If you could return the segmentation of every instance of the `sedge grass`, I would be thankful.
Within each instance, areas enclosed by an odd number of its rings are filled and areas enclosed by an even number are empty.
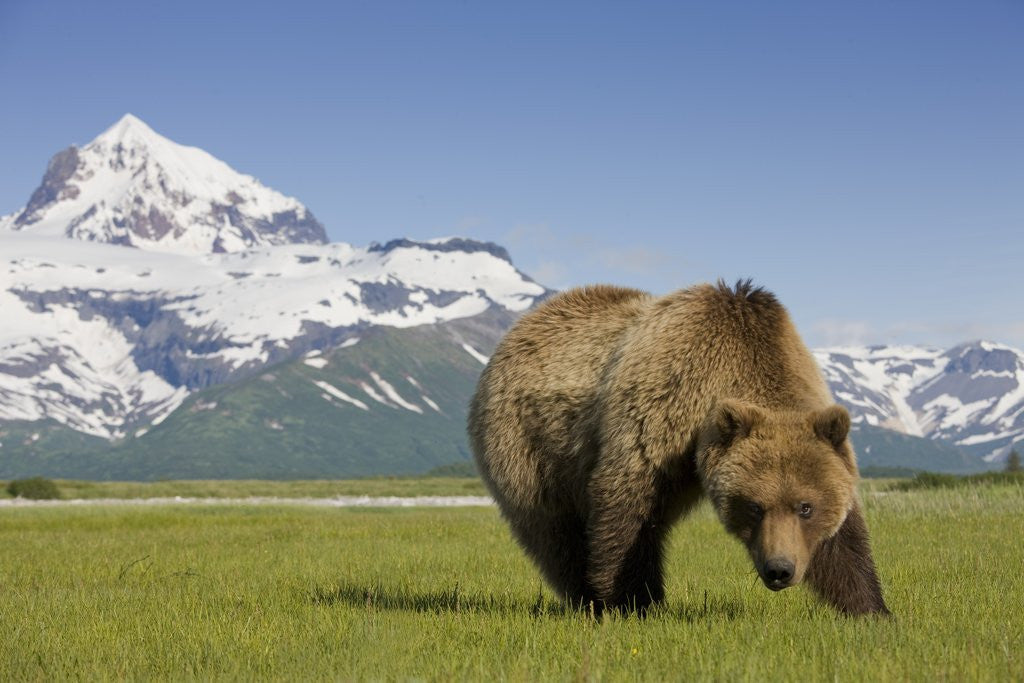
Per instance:
[[[54,480],[61,497],[67,499],[129,499],[173,497],[198,498],[242,498],[246,497],[321,498],[358,495],[377,496],[487,495],[482,480],[476,477],[373,477],[357,479],[337,480],[302,480],[286,481],[264,480],[176,480],[145,482],[129,481]],[[4,484],[0,489],[0,497],[11,497]]]
[[[435,680],[1021,680],[1024,676],[1024,514],[1024,494],[1018,486],[905,492],[865,492],[865,505],[892,619],[848,619],[817,603],[803,587],[772,593],[760,585],[740,547],[726,535],[705,505],[674,531],[667,560],[668,604],[645,619],[614,615],[601,620],[561,607],[517,548],[495,509],[333,509],[282,507],[118,507],[22,508],[0,510],[0,680],[110,679]]]

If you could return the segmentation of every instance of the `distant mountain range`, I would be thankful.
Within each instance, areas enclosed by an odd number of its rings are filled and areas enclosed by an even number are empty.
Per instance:
[[[418,472],[468,457],[464,434],[465,406],[486,357],[516,317],[552,293],[515,268],[504,248],[458,237],[416,242],[399,239],[362,248],[326,241],[323,228],[303,205],[264,186],[199,149],[177,145],[129,114],[86,146],[58,152],[25,208],[0,219],[0,448],[0,477],[33,474],[98,478],[214,477],[306,477]],[[944,351],[912,347],[829,348],[815,352],[839,401],[851,408],[857,425],[854,436],[863,465],[963,471],[991,466],[1024,436],[1024,354],[1008,347],[981,341]]]
[[[1016,442],[1024,441],[1024,352],[986,340],[958,345],[946,351],[922,347],[882,346],[821,349],[814,352],[837,400],[847,406],[858,423],[881,427],[954,445],[988,463],[1002,459]]]

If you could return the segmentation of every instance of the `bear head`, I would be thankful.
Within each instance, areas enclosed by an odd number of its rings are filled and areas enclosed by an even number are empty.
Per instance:
[[[801,582],[819,545],[838,531],[855,501],[855,488],[858,476],[855,456],[847,438],[851,421],[845,409],[836,405],[817,411],[777,411],[734,400],[720,401],[705,419],[698,442],[698,469],[707,494],[726,529],[744,543],[764,584],[772,590],[779,590]]]

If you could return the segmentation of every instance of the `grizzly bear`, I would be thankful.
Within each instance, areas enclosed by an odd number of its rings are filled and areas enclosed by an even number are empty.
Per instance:
[[[470,408],[468,431],[477,466],[515,536],[555,591],[574,605],[642,611],[663,600],[663,547],[668,530],[706,495],[726,529],[744,544],[765,586],[777,591],[804,581],[825,601],[847,614],[887,613],[870,550],[867,530],[856,494],[858,468],[848,436],[851,421],[846,411],[834,403],[817,366],[777,297],[745,280],[731,287],[698,285],[659,298],[637,290],[595,285],[561,293],[520,319],[502,340],[482,374]]]

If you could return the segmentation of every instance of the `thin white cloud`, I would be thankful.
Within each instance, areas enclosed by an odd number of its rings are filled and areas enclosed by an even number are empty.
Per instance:
[[[528,274],[536,281],[554,289],[564,289],[571,286],[568,269],[563,262],[549,261],[542,261],[529,269]]]
[[[861,321],[830,319],[823,319],[814,323],[811,328],[816,338],[815,346],[828,346],[861,345],[875,342],[876,333],[867,322]]]
[[[546,224],[524,224],[515,227],[504,235],[503,241],[522,261],[522,269],[539,282],[558,289],[575,284],[581,284],[580,271],[591,271],[596,268],[608,273],[606,280],[614,280],[618,276],[650,275],[654,271],[666,270],[674,261],[673,255],[667,251],[642,246],[613,244],[599,240],[592,235],[581,233],[558,234]]]
[[[635,246],[637,247],[615,248],[606,247],[596,250],[593,255],[606,268],[622,271],[632,274],[645,274],[664,267],[670,262],[670,255],[664,251],[660,251],[645,247]]]
[[[905,343],[944,347],[975,340],[988,340],[1024,348],[1024,321],[1012,321],[1004,323],[994,323],[947,321],[905,321],[883,325],[874,325],[862,320],[823,319],[813,322],[809,329],[808,341],[813,346],[830,346]]]

